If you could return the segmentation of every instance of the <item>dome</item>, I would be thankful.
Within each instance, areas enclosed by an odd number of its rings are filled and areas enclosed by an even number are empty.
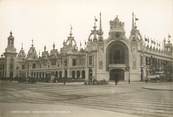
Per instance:
[[[92,30],[88,38],[89,41],[93,40],[91,41],[97,41],[99,36],[97,32],[97,30]]]
[[[57,57],[58,51],[57,53],[57,49],[55,49],[55,44],[53,44],[53,48],[50,52],[50,56],[53,57]]]
[[[38,57],[35,47],[33,47],[33,44],[32,46],[29,50],[27,55],[27,59],[34,59],[38,58]]]
[[[25,51],[23,49],[22,47],[18,55],[18,58],[25,58],[26,56]]]
[[[75,37],[70,37],[72,36],[68,37],[67,41],[66,42],[67,47],[68,46],[75,47],[76,46],[76,42],[74,38]]]

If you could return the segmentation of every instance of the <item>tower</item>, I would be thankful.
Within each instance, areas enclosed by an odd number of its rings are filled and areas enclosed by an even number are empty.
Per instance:
[[[101,42],[103,39],[103,35],[102,26],[101,13],[100,11],[100,20],[99,24],[98,37]]]
[[[7,77],[14,78],[16,75],[16,56],[17,52],[16,54],[16,48],[14,46],[14,38],[12,34],[12,32],[10,32],[10,36],[8,38],[7,48],[5,50],[5,54],[4,52],[5,58],[5,70],[6,68],[5,72],[6,70],[5,77]]]

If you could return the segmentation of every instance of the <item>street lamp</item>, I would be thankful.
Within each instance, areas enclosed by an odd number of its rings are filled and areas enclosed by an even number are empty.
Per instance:
[[[126,72],[127,70],[129,72],[128,83],[130,84],[130,69],[129,64],[126,68]]]

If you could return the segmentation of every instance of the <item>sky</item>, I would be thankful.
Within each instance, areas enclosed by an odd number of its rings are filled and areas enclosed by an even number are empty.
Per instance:
[[[164,37],[167,38],[169,33],[172,36],[171,39],[173,38],[173,0],[0,0],[0,55],[4,52],[7,45],[7,39],[9,35],[10,31],[12,31],[15,38],[15,47],[19,53],[22,43],[26,54],[31,46],[32,40],[34,40],[34,45],[36,48],[37,52],[42,52],[45,45],[49,51],[53,48],[52,46],[54,42],[58,50],[62,47],[63,41],[67,39],[70,29],[71,24],[73,28],[73,34],[78,45],[80,45],[80,41],[84,46],[84,43],[88,38],[94,23],[94,16],[99,17],[99,12],[103,13],[102,14],[102,23],[104,34],[105,40],[108,36],[109,28],[110,28],[109,24],[110,20],[113,20],[117,15],[121,21],[125,23],[126,36],[129,37],[131,26],[132,11],[136,16],[139,20],[137,21],[137,25],[143,37],[146,36],[156,40],[161,43]]]

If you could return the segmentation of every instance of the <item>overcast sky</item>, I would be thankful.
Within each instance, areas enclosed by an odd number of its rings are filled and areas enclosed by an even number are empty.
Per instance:
[[[101,10],[102,14],[102,22],[104,34],[104,38],[108,38],[109,26],[109,21],[114,19],[118,15],[121,21],[125,23],[126,36],[129,37],[129,32],[131,28],[131,15],[133,11],[139,19],[137,23],[138,27],[140,31],[143,36],[145,35],[162,42],[163,38],[168,36],[168,34],[171,34],[173,39],[173,0],[0,0],[0,54],[3,52],[7,45],[7,38],[11,29],[15,38],[15,46],[19,52],[22,43],[24,44],[24,48],[27,52],[31,45],[31,40],[34,39],[34,45],[38,52],[43,50],[44,45],[46,45],[48,50],[52,49],[52,44],[55,43],[57,49],[62,47],[63,40],[65,40],[69,34],[70,26],[71,24],[73,27],[73,33],[76,40],[79,46],[80,41],[84,44],[85,40],[86,41],[93,26],[94,20],[94,16],[98,17]]]

